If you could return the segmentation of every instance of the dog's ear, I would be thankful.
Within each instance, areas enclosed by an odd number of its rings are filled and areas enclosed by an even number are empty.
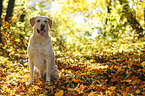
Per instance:
[[[33,17],[29,19],[29,21],[32,27],[33,27],[35,23],[35,18],[37,17]]]
[[[52,19],[51,19],[48,17],[47,17],[50,28],[51,28],[52,24]]]

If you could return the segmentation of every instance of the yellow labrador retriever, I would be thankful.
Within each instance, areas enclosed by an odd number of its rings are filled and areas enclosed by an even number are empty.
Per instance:
[[[49,33],[48,35],[49,29],[52,25],[52,20],[50,18],[43,16],[38,16],[30,18],[30,23],[33,28],[33,33],[30,38],[27,50],[28,54],[29,64],[29,69],[30,73],[29,82],[32,83],[34,78],[36,74],[34,74],[39,72],[39,78],[41,78],[46,72],[46,81],[50,81],[50,78],[54,78],[58,79],[59,77],[58,71],[57,67],[55,63],[54,51],[52,47],[51,36],[50,38]],[[35,71],[37,72],[34,72]]]

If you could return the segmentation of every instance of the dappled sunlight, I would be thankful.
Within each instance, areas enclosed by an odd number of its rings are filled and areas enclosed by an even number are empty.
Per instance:
[[[144,22],[144,6],[145,0],[48,0],[28,0],[17,0],[11,4],[8,2],[14,0],[1,0],[0,5],[1,3],[2,14],[0,13],[0,33],[0,94],[9,96],[20,95],[55,96],[122,96],[144,96],[145,94],[144,90],[145,84],[145,40],[144,33],[143,29],[145,29]],[[52,19],[53,23],[49,31],[49,35],[51,36],[52,44],[54,50],[55,56],[55,62],[58,67],[59,71],[59,80],[52,79],[51,82],[46,82],[45,78],[38,79],[31,83],[28,82],[30,74],[28,64],[29,66],[27,53],[28,41],[31,35],[33,34],[32,27],[29,23],[30,18],[35,16],[40,15],[47,16]],[[6,18],[8,5],[14,5],[13,11],[11,10],[12,15],[9,15],[9,19]]]
[[[96,69],[104,69],[108,68],[108,65],[103,65],[100,63],[92,63],[87,65],[87,69],[93,69],[91,70]]]

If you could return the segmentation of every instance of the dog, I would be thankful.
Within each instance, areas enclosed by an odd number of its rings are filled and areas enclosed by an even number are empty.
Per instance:
[[[42,78],[43,75],[46,74],[46,81],[49,81],[50,83],[50,79],[55,78],[55,79],[59,79],[59,72],[55,63],[55,60],[54,51],[52,47],[51,36],[49,34],[49,29],[50,29],[52,25],[52,21],[49,17],[43,16],[37,16],[29,19],[30,24],[33,28],[33,33],[30,37],[29,43],[27,49],[28,56],[29,68],[30,73],[29,82],[32,83],[34,79],[38,77],[38,78]]]

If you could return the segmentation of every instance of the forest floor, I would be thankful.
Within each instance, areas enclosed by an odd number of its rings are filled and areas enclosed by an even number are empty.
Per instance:
[[[110,96],[115,95],[122,96],[141,95],[145,95],[145,75],[144,77],[145,69],[142,67],[145,65],[144,60],[144,55],[143,51],[140,53],[126,53],[128,52],[117,53],[109,55],[99,55],[101,56],[93,55],[89,56],[89,55],[80,56],[76,55],[77,56],[69,55],[70,56],[62,55],[56,55],[56,63],[58,66],[60,79],[58,80],[52,80],[51,83],[47,82],[43,79],[33,82],[32,84],[28,83],[29,75],[27,59],[13,60],[9,60],[8,58],[2,57],[0,59],[1,63],[0,64],[0,94],[3,95],[24,95],[53,96],[53,95],[58,96],[99,96],[97,95],[104,96],[102,95],[107,96],[106,95]]]

